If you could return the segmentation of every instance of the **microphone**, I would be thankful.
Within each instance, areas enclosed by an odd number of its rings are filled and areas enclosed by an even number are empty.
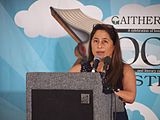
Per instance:
[[[92,72],[96,72],[96,70],[100,61],[100,58],[96,56],[97,57],[94,57],[93,67]]]
[[[109,70],[110,65],[111,61],[111,58],[108,56],[106,56],[104,60],[104,64],[103,69],[105,72]]]
[[[102,71],[101,75],[103,88],[102,92],[106,94],[110,94],[114,92],[113,91],[112,86],[108,83],[106,82],[108,81],[107,78],[107,73],[110,67],[111,59],[109,56],[106,56],[104,59],[103,73]]]

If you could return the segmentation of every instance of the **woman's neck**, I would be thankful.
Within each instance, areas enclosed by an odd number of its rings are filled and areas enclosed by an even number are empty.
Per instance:
[[[97,68],[97,72],[102,72],[103,70],[104,62],[100,61]]]

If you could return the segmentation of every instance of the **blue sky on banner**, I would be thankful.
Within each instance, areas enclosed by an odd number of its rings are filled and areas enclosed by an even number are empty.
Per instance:
[[[79,8],[87,15],[96,19],[106,22],[108,18],[114,15],[119,15],[121,8],[126,5],[128,6],[132,4],[139,6],[139,5],[143,8],[144,12],[148,6],[153,6],[153,8],[157,9],[157,4],[160,4],[160,0],[119,0],[117,3],[117,0],[98,0],[82,0],[78,1],[74,0],[32,0],[28,1],[16,0],[0,0],[0,68],[0,119],[3,120],[15,119],[16,120],[21,120],[25,119],[25,76],[26,72],[67,72],[74,62],[75,62],[76,58],[74,55],[74,49],[77,44],[63,29],[52,17],[48,8],[50,6],[61,8]],[[160,118],[160,113],[157,111],[160,106],[160,92],[159,88],[155,87],[148,87],[147,84],[148,79],[146,77],[144,85],[138,87],[138,93],[136,101],[133,106],[127,105],[129,115],[131,119],[147,120]],[[160,58],[160,54],[155,53],[155,51],[160,51],[159,43],[156,39],[148,44],[148,54],[150,55],[149,60],[155,63],[159,63]],[[138,39],[139,45],[141,46],[145,39],[151,36],[156,36],[160,37],[160,35],[156,33],[142,34],[132,34],[131,37]],[[127,52],[128,55],[133,53],[132,47],[130,43],[125,43],[128,47],[123,47],[123,51]],[[138,62],[135,66],[141,65],[142,67],[150,67],[144,64],[142,65],[142,61],[138,60]],[[149,74],[136,73],[144,77]],[[119,36],[128,35],[127,33],[123,33]],[[149,76],[159,76],[153,73]],[[130,57],[125,56],[128,61]],[[155,85],[157,81],[155,79],[154,83]],[[154,50],[150,51],[149,50],[154,48]],[[143,112],[144,108],[147,111]],[[159,66],[155,67],[159,69]],[[10,113],[8,117],[8,112]],[[130,61],[132,61],[131,57]],[[140,93],[144,91],[144,93]],[[16,114],[20,116],[14,115]]]

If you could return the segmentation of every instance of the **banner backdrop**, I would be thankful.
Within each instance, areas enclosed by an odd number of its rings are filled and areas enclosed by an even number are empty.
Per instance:
[[[77,59],[74,54],[74,50],[78,43],[70,36],[66,32],[62,27],[51,15],[49,7],[51,6],[62,9],[75,8],[80,8],[85,15],[94,18],[107,24],[113,24],[119,33],[122,49],[123,59],[128,63],[132,65],[136,72],[137,86],[137,92],[136,101],[132,104],[127,104],[126,106],[129,117],[130,120],[160,120],[160,114],[159,110],[160,106],[160,34],[160,1],[158,0],[104,0],[60,0],[31,0],[27,1],[17,0],[0,0],[0,120],[26,120],[26,98],[25,94],[26,88],[26,72],[67,72]]]

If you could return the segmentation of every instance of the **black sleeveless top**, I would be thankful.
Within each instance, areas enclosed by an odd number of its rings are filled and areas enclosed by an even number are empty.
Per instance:
[[[89,61],[81,61],[81,68],[80,72],[91,72],[92,71],[92,67]],[[123,87],[122,80],[118,80],[116,87],[118,89],[124,90],[123,89]],[[105,73],[101,72],[100,71],[101,78],[105,80],[106,78],[106,74],[108,74],[109,74],[111,70],[109,69],[106,73],[105,75]]]

